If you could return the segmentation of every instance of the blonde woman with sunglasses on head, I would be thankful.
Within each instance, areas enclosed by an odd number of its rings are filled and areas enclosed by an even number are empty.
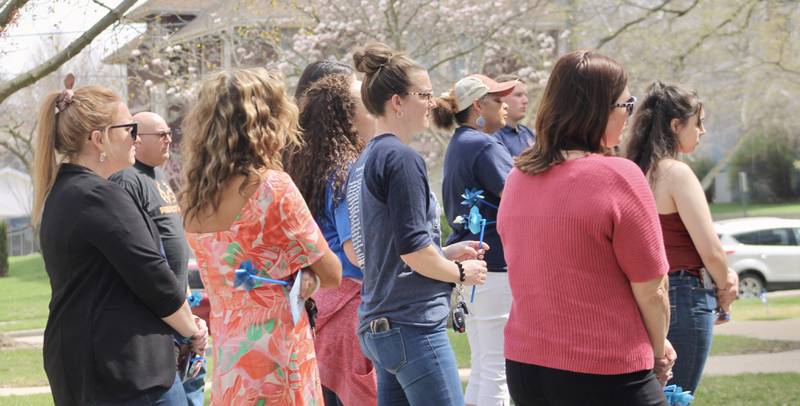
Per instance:
[[[34,223],[39,224],[41,248],[52,289],[49,315],[44,337],[44,362],[55,405],[75,405],[148,404],[153,401],[179,405],[186,404],[186,397],[176,373],[173,337],[174,332],[191,339],[193,351],[203,354],[206,341],[206,327],[194,323],[185,295],[160,250],[160,241],[156,226],[125,190],[107,179],[110,175],[133,164],[137,138],[137,126],[119,95],[103,87],[87,86],[71,90],[75,78],[69,75],[63,92],[50,94],[42,106],[34,167]]]

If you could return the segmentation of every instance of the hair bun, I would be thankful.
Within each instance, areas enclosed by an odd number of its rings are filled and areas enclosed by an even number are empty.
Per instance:
[[[393,54],[393,50],[387,45],[377,42],[371,42],[362,47],[357,49],[353,55],[354,65],[357,71],[370,75],[374,74],[380,69],[388,64],[394,55]]]

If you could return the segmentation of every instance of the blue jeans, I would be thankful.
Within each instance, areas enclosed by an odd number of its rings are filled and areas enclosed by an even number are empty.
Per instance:
[[[464,406],[464,401],[456,361],[446,331],[446,320],[438,326],[430,328],[402,325],[392,325],[388,331],[374,332],[368,330],[360,334],[361,349],[365,356],[374,363],[377,375],[378,405],[411,405]]]
[[[197,376],[193,378],[189,378],[183,381],[182,385],[185,392],[188,403],[188,406],[203,406],[205,401],[204,392],[206,369],[206,362],[203,362],[199,372]],[[208,354],[209,357],[212,354]]]
[[[714,322],[717,317],[716,311],[717,305],[716,295],[714,289],[704,289],[700,279],[682,272],[678,274],[671,274],[669,278],[669,297],[671,313],[669,332],[667,337],[673,346],[677,354],[677,359],[673,369],[674,376],[668,384],[676,384],[685,390],[694,393],[699,383],[711,346]]]
[[[175,380],[170,388],[156,388],[148,390],[138,397],[125,401],[99,401],[94,404],[96,406],[187,406],[187,399],[180,379],[176,372]]]

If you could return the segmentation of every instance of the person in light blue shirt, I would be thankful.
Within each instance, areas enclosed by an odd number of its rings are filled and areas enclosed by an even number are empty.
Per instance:
[[[348,67],[325,61],[310,65],[309,72],[316,72],[318,77],[310,84],[302,82],[297,85],[305,89],[298,97],[301,107],[299,123],[303,131],[303,147],[288,153],[284,160],[285,168],[297,185],[330,248],[338,257],[342,265],[342,284],[336,289],[321,289],[314,297],[318,310],[315,340],[315,349],[326,406],[334,406],[376,402],[376,374],[371,362],[361,354],[359,341],[355,333],[358,322],[357,310],[360,303],[360,291],[364,273],[345,252],[352,248],[348,208],[345,199],[345,184],[349,169],[368,140],[374,135],[375,122],[361,102],[359,82]]]
[[[513,158],[517,157],[527,148],[535,143],[535,137],[533,131],[529,128],[520,122],[525,119],[528,107],[528,101],[526,85],[520,77],[513,75],[504,74],[497,77],[496,82],[515,82],[516,84],[512,92],[502,98],[503,102],[507,104],[508,108],[508,114],[506,118],[506,125],[498,130],[495,134],[506,147]]]

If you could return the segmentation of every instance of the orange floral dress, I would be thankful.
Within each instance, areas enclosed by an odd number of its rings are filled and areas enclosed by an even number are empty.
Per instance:
[[[287,173],[269,170],[260,186],[245,205],[229,230],[215,233],[185,233],[196,256],[201,277],[210,301],[210,325],[212,336],[214,368],[211,400],[213,405],[323,405],[322,395],[312,335],[305,311],[301,311],[301,320],[295,325],[289,308],[287,287],[256,281],[249,291],[242,285],[235,287],[235,272],[245,261],[250,261],[258,277],[292,280],[298,270],[313,263],[322,256],[327,244],[299,192]]]

